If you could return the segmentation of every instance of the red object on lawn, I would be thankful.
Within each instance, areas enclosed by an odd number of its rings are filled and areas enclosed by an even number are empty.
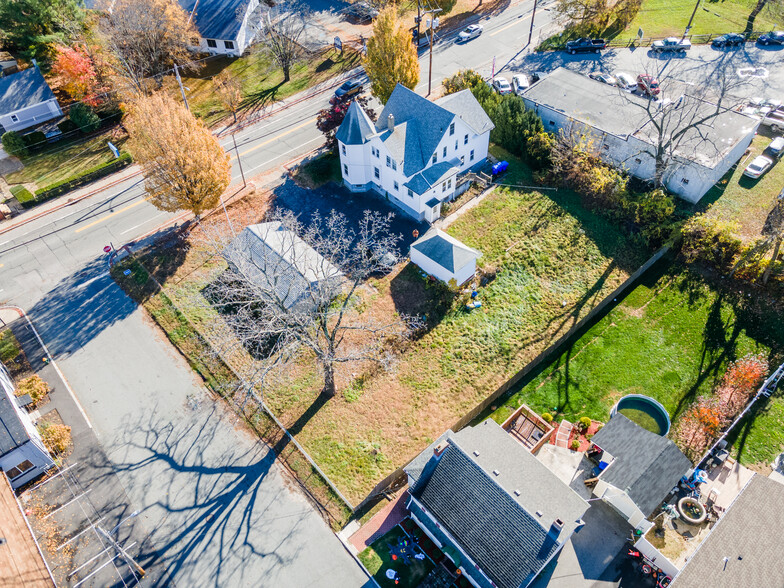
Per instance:
[[[397,560],[397,555],[393,554],[392,557],[393,560]]]

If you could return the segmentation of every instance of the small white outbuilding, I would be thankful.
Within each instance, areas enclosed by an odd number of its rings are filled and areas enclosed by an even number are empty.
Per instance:
[[[466,245],[433,226],[410,246],[410,257],[412,262],[428,274],[446,283],[454,279],[458,287],[474,277],[477,260],[482,256],[481,252]]]

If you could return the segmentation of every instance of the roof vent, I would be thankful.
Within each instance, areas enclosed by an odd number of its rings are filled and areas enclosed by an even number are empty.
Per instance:
[[[497,470],[493,470],[493,474],[497,476],[501,474],[500,473],[499,470],[495,469]]]
[[[542,517],[543,515],[542,511],[536,511],[536,515],[539,517]]]
[[[478,450],[474,450],[473,452],[474,456],[478,457],[480,454],[480,452]]]
[[[514,492],[514,493],[516,496],[520,496],[520,494],[521,494],[519,490],[515,489]]]
[[[387,118],[387,128],[390,132],[394,132],[395,124],[395,119],[393,115],[389,114]]]

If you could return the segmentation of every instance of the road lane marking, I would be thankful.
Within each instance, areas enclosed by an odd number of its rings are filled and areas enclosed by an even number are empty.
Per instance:
[[[246,173],[253,171],[258,168],[269,164],[278,159],[282,157],[315,141],[323,141],[323,137],[316,137],[299,145],[285,152],[246,171]]]
[[[137,206],[148,200],[152,198],[152,196],[148,196],[136,202],[116,211],[109,214],[86,225],[78,229],[76,229],[75,233],[79,233],[85,230],[103,222],[119,214]]]
[[[167,214],[169,214],[166,212],[162,212],[132,227],[121,232],[120,234],[123,235],[138,228],[147,223],[151,221]]]
[[[278,140],[282,137],[292,133],[304,127],[312,124],[317,121],[317,117],[314,117],[297,126],[292,128],[285,132],[277,135],[251,148],[244,151],[240,152],[240,157],[252,152],[270,143],[274,142]]]
[[[489,36],[494,36],[502,32],[511,27],[521,23],[530,18],[530,14],[526,16],[520,19],[520,17],[511,23],[489,34]]]

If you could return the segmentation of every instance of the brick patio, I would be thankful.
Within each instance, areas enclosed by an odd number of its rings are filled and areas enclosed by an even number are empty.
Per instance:
[[[406,489],[402,489],[394,499],[386,505],[355,533],[349,537],[349,543],[358,553],[361,552],[377,539],[385,534],[397,524],[403,520],[408,514],[405,505],[408,494]]]

